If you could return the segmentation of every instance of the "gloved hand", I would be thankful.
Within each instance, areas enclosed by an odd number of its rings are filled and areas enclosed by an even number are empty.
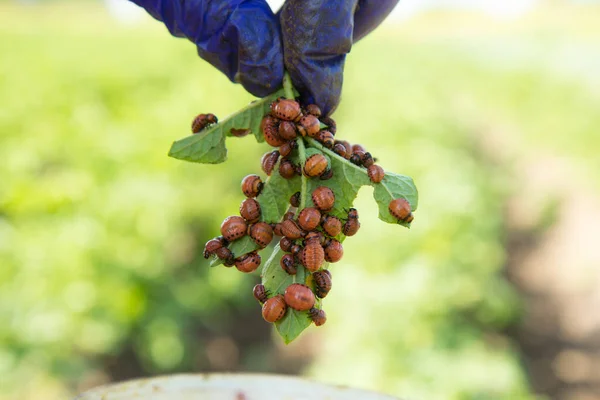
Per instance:
[[[263,97],[273,92],[281,86],[285,66],[289,72],[294,86],[300,91],[303,102],[318,104],[326,115],[331,114],[338,105],[341,91],[345,58],[353,43],[366,35],[382,22],[399,0],[287,0],[279,14],[275,15],[264,0],[129,0],[145,8],[154,18],[163,21],[173,36],[186,37],[195,43],[200,56],[227,75],[230,80],[241,83],[252,95]]]

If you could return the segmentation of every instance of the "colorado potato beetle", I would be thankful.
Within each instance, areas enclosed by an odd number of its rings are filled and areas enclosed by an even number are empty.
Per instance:
[[[340,234],[342,230],[342,223],[340,219],[334,216],[330,215],[326,215],[322,220],[322,227],[325,232],[330,236],[334,237]]]
[[[228,216],[223,222],[220,229],[222,235],[225,239],[229,241],[233,241],[242,237],[246,235],[247,229],[247,225],[245,221],[242,217],[236,216]]]
[[[362,145],[358,144],[354,144],[353,146],[352,144],[352,152],[355,153],[362,152],[360,153],[365,153],[366,151],[366,150]]]
[[[264,132],[264,136],[265,140],[266,143],[273,147],[279,147],[285,144],[286,143],[285,139],[281,138],[276,131],[272,130],[269,130]]]
[[[328,270],[318,271],[313,273],[312,275],[315,286],[315,294],[320,298],[325,298],[330,291],[332,287],[332,283],[331,274]]]
[[[317,208],[321,211],[328,211],[332,209],[334,205],[335,201],[335,196],[333,192],[330,188],[323,186],[319,186],[314,190],[312,194],[312,198],[313,202]]]
[[[297,244],[293,244],[291,248],[291,253],[298,261],[300,258],[300,254],[303,248],[299,245]]]
[[[218,118],[212,113],[206,114],[200,114],[194,118],[191,125],[193,134],[198,133],[209,125],[213,124],[218,122]]]
[[[307,231],[311,231],[315,229],[319,225],[321,217],[320,211],[316,208],[308,207],[310,208],[304,208],[300,213],[298,217],[298,224],[303,230]]]
[[[297,125],[298,130],[302,136],[308,136],[316,138],[320,130],[320,122],[317,117],[311,115],[307,115],[302,117]]]
[[[326,323],[327,317],[326,319],[326,314],[324,310],[315,308],[314,307],[309,310],[309,316],[312,321],[315,325],[316,326],[321,326]]]
[[[249,273],[254,271],[260,266],[261,262],[261,256],[256,252],[252,252],[244,255],[235,260],[235,264],[236,268],[240,271],[245,273]]]
[[[205,247],[203,253],[204,258],[207,259],[212,255],[220,248],[226,245],[222,237],[218,237],[210,240],[205,244]]]
[[[246,176],[242,181],[241,188],[242,186],[242,191],[246,197],[251,198],[258,196],[262,190],[264,185],[260,177],[256,175],[251,174]]]
[[[281,230],[284,236],[292,240],[301,239],[305,234],[297,224],[295,221],[289,219],[285,220],[281,223],[283,225]]]
[[[278,151],[273,151],[264,154],[261,160],[261,166],[263,171],[269,176],[270,176],[279,158],[280,154]]]
[[[296,262],[293,255],[291,254],[285,254],[280,260],[280,265],[283,270],[290,275],[296,275],[297,271],[296,264]]]
[[[300,259],[305,268],[312,272],[316,271],[321,268],[324,261],[324,252],[323,248],[318,240],[312,240],[307,243],[303,249],[300,254]]]
[[[343,256],[343,246],[339,241],[335,239],[331,239],[328,244],[324,249],[325,256],[325,260],[332,263],[338,262]]]
[[[411,211],[411,207],[407,200],[403,198],[399,198],[391,201],[389,205],[389,210],[392,215],[397,219],[401,221],[409,223],[413,221],[414,217]]]
[[[270,106],[272,114],[276,117],[283,120],[290,121],[298,121],[302,116],[300,104],[296,101],[291,99],[276,99]]]
[[[254,286],[253,291],[253,295],[257,301],[259,301],[261,304],[266,302],[268,299],[268,294],[266,289],[264,285],[260,284],[258,284]]]
[[[383,168],[378,165],[374,164],[373,164],[368,167],[367,171],[369,179],[374,183],[379,183],[382,181],[385,176],[385,172],[384,172]]]
[[[309,287],[305,285],[297,283],[295,283],[288,286],[285,291],[284,296],[285,303],[290,307],[296,310],[301,311],[305,311],[310,309],[314,306],[315,302],[315,297],[313,293]]]
[[[304,166],[304,172],[306,176],[311,177],[315,177],[321,175],[326,170],[328,166],[328,162],[325,156],[321,154],[314,154],[306,159]]]
[[[276,147],[280,146],[285,143],[285,140],[279,136],[279,130],[278,125],[279,121],[275,118],[268,115],[262,118],[261,125],[261,130],[263,133],[266,142],[271,146]]]
[[[225,266],[230,267],[234,265],[235,259],[233,253],[226,247],[221,247],[215,251],[215,253],[219,259],[223,260]]]
[[[307,113],[314,116],[318,118],[321,117],[321,110],[318,105],[314,104],[310,104],[306,106],[306,113]]]
[[[323,144],[326,148],[332,149],[334,146],[334,138],[333,134],[329,131],[325,130],[321,130],[318,135],[317,140]]]
[[[304,238],[304,243],[305,245],[311,242],[312,241],[316,241],[320,243],[321,243],[323,238],[323,234],[320,232],[315,231],[311,231],[306,234]]]
[[[261,213],[260,204],[254,199],[250,198],[246,198],[240,205],[240,214],[248,223],[253,223],[259,220]]]
[[[281,250],[288,253],[291,252],[291,249],[294,243],[293,240],[290,239],[286,237],[282,237],[279,243]]]
[[[292,152],[292,151],[298,147],[297,142],[293,140],[286,142],[282,145],[279,147],[279,151],[282,156],[285,157],[289,156]]]
[[[300,206],[301,194],[299,191],[295,193],[290,197],[290,203],[292,207],[298,207]]]
[[[345,153],[344,157],[348,160],[353,153],[352,150],[352,146],[348,141],[342,140],[336,140],[335,143],[338,144],[342,144],[345,148]]]
[[[339,143],[336,143],[333,147],[333,151],[341,157],[346,158],[346,148],[343,144]]]
[[[264,222],[257,222],[250,227],[250,236],[257,244],[263,248],[269,245],[273,238],[274,232],[270,225]]]
[[[276,322],[284,316],[287,310],[287,305],[282,295],[278,295],[268,299],[263,305],[262,310],[262,315],[265,321],[272,323]]]
[[[362,156],[361,158],[360,154],[354,153],[350,156],[349,161],[352,163],[358,166],[362,166]]]
[[[296,176],[296,168],[294,164],[290,161],[286,159],[285,159],[280,162],[279,168],[279,172],[281,176],[285,179],[290,179]]]
[[[360,227],[360,223],[358,219],[358,211],[354,208],[350,208],[348,215],[348,219],[344,225],[343,230],[344,235],[348,236],[352,236],[356,234]]]
[[[372,153],[366,152],[365,152],[362,157],[362,165],[367,168],[374,164],[374,159],[371,154]]]
[[[293,122],[287,121],[281,121],[278,130],[279,136],[285,140],[292,140],[296,138],[297,136],[296,126]]]

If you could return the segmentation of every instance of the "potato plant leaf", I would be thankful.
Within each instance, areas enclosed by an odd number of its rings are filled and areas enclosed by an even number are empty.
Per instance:
[[[227,150],[225,146],[225,137],[220,129],[218,124],[204,132],[184,138],[178,141],[174,142],[169,152],[169,156],[183,160],[207,164],[216,164],[224,162],[227,158]]]
[[[294,283],[300,283],[305,284],[310,275],[303,266],[298,266],[297,275],[290,275],[285,272],[279,264],[280,258],[285,254],[277,244],[274,250],[270,257],[264,265],[261,273],[262,283],[268,291],[271,297],[279,294],[283,295],[287,287]],[[287,345],[300,335],[303,330],[310,326],[311,322],[307,311],[299,311],[289,308],[283,318],[275,323],[277,330]],[[316,307],[320,307],[320,300],[317,299]]]
[[[280,259],[285,253],[280,249],[279,244],[277,244],[268,260],[264,263],[261,275],[263,284],[271,296],[279,294],[284,294],[286,287],[293,283],[304,283],[306,272],[304,268],[300,266],[296,275],[289,275],[282,269],[279,263]]]
[[[290,343],[300,335],[306,328],[310,326],[312,322],[306,311],[299,311],[289,308],[288,309],[285,316],[274,324],[279,334],[283,339],[286,344]]]
[[[224,162],[227,158],[227,150],[225,146],[225,140],[226,136],[231,136],[231,130],[244,130],[249,129],[254,135],[258,142],[264,141],[264,137],[260,131],[260,124],[263,117],[269,110],[270,103],[277,98],[283,95],[283,89],[264,98],[254,101],[237,112],[223,119],[218,123],[197,134],[186,137],[173,143],[169,152],[169,156],[178,159],[193,162],[209,164],[215,164]]]
[[[373,196],[379,207],[379,219],[385,222],[395,224],[399,222],[389,213],[388,206],[393,199],[402,197],[408,200],[413,211],[418,207],[418,193],[412,178],[386,171],[384,180],[379,183],[372,183],[368,177],[366,169],[357,166],[328,149],[323,147],[320,143],[313,139],[307,139],[310,145],[319,149],[329,156],[334,173],[333,178],[327,181],[327,186],[332,189],[336,197],[335,205],[332,213],[339,217],[345,217],[348,210],[352,205],[361,186],[370,185],[374,187]],[[315,187],[319,185],[318,181],[311,180],[310,185]],[[399,223],[407,228],[411,224]]]
[[[289,200],[293,194],[300,190],[300,186],[301,182],[299,176],[289,180],[282,177],[278,172],[278,163],[271,176],[266,181],[262,191],[257,200],[261,207],[261,221],[269,223],[275,223],[280,222],[283,216],[287,211],[290,205]]]
[[[257,199],[261,207],[261,221],[272,224],[280,222],[290,206],[289,201],[290,197],[299,190],[301,194],[299,210],[314,206],[311,195],[318,186],[327,186],[334,192],[335,198],[334,208],[328,212],[345,221],[361,186],[370,185],[374,187],[373,195],[379,209],[379,217],[382,221],[395,224],[399,223],[388,211],[389,203],[395,198],[405,198],[410,202],[413,212],[418,206],[418,193],[413,181],[410,177],[387,172],[383,181],[377,184],[370,182],[366,169],[353,164],[310,137],[297,137],[298,150],[292,153],[289,158],[293,163],[303,165],[308,157],[317,153],[324,154],[333,173],[332,178],[325,181],[304,176],[284,180],[278,172],[278,163],[270,177],[266,179],[264,187]],[[255,102],[200,134],[188,137],[174,143],[169,155],[184,160],[205,163],[217,163],[225,161],[227,153],[225,146],[225,138],[233,130],[251,130],[258,142],[264,142],[263,134],[260,130],[260,122],[269,109],[270,102],[283,95],[288,98],[294,98],[296,94],[287,75],[284,79],[284,89],[266,98]],[[297,273],[291,276],[281,268],[280,261],[284,254],[278,243],[267,260],[263,259],[261,274],[262,282],[270,296],[284,294],[288,286],[294,283],[306,284],[314,290],[312,275],[301,265],[297,265]],[[302,312],[289,308],[284,317],[275,323],[277,331],[287,344],[293,341],[312,323],[307,311]],[[259,248],[250,237],[246,236],[228,245],[236,258]],[[322,308],[322,300],[316,298],[315,308]],[[222,264],[222,260],[214,259],[210,265],[215,266]],[[346,237],[341,233],[335,238],[342,243]],[[328,268],[327,262],[321,268]],[[399,224],[409,227],[405,222]]]
[[[249,236],[245,236],[241,238],[232,242],[228,247],[236,258],[240,256],[253,251],[259,249],[259,247]],[[223,260],[219,259],[218,257],[214,256],[209,265],[211,267],[215,267],[223,264]]]
[[[390,214],[388,206],[391,201],[397,198],[405,198],[411,206],[412,211],[416,211],[418,204],[418,193],[413,181],[410,177],[389,172],[386,172],[383,181],[379,184],[373,184],[374,188],[373,196],[377,203],[379,208],[379,219],[385,222],[394,224],[398,223],[409,228],[410,224],[398,221]]]

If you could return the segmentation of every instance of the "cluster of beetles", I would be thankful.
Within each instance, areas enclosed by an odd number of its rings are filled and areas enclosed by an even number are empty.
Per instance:
[[[240,204],[240,216],[228,216],[221,225],[221,236],[207,241],[204,251],[204,258],[215,256],[222,260],[225,266],[235,266],[239,271],[247,273],[255,271],[261,265],[261,257],[256,250],[246,254],[233,254],[228,247],[230,243],[247,235],[262,249],[268,246],[275,237],[280,237],[279,245],[284,254],[280,260],[280,266],[287,274],[295,275],[300,264],[309,272],[310,286],[303,283],[292,283],[285,290],[284,294],[270,294],[263,284],[255,285],[253,295],[262,305],[262,316],[267,322],[274,323],[284,317],[288,308],[306,312],[317,327],[326,323],[326,315],[323,310],[316,307],[316,298],[325,298],[333,286],[331,272],[324,268],[325,263],[336,263],[343,257],[343,247],[337,237],[355,235],[360,227],[357,210],[351,207],[344,216],[340,217],[331,214],[335,201],[335,193],[324,183],[312,190],[311,197],[314,207],[301,208],[301,193],[297,192],[289,198],[290,207],[280,222],[271,224],[261,221],[261,209],[256,197],[260,195],[264,185],[259,175],[248,175],[242,181],[242,191],[247,198]],[[292,154],[298,148],[298,137],[310,137],[339,156],[366,170],[370,180],[374,183],[380,183],[385,176],[384,170],[375,163],[375,159],[360,145],[352,145],[346,141],[335,140],[336,126],[335,121],[329,117],[322,117],[319,107],[315,105],[302,106],[295,100],[280,98],[271,103],[270,111],[261,122],[261,130],[267,143],[279,149],[267,153],[262,157],[261,164],[263,171],[269,176],[276,170],[284,179],[291,179],[298,175],[325,181],[333,177],[333,171],[324,153],[316,152],[307,157],[302,166],[292,162]],[[411,222],[413,218],[410,205],[404,198],[391,200],[389,207],[390,213],[400,221]],[[212,114],[199,114],[192,123],[192,132],[197,133],[219,120]],[[239,136],[247,134],[248,130],[232,130],[232,134]]]

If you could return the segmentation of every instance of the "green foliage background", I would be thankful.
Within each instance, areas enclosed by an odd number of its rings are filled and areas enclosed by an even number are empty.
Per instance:
[[[166,157],[171,142],[187,134],[192,116],[206,110],[222,116],[246,105],[252,98],[197,58],[189,42],[172,39],[161,25],[152,21],[133,27],[119,25],[94,3],[63,3],[23,8],[4,3],[0,7],[0,337],[0,399],[56,399],[68,396],[102,374],[107,362],[129,345],[147,374],[207,369],[205,344],[196,327],[217,337],[231,331],[240,315],[261,316],[250,292],[257,279],[223,267],[210,269],[200,253],[204,242],[217,234],[221,220],[236,211],[242,198],[238,183],[244,175],[260,171],[260,157],[267,147],[249,138],[228,141],[229,163],[204,167]],[[542,150],[559,153],[573,164],[586,168],[595,187],[599,187],[598,128],[600,122],[597,67],[600,32],[585,9],[569,9],[570,22],[558,22],[565,13],[546,8],[522,23],[490,25],[476,18],[433,15],[393,28],[383,28],[355,47],[348,59],[342,103],[335,115],[340,136],[368,147],[386,169],[414,177],[420,192],[419,208],[411,231],[379,222],[370,187],[361,191],[357,205],[362,217],[362,231],[345,242],[345,259],[333,267],[334,288],[324,303],[329,322],[286,350],[314,355],[305,374],[326,381],[379,390],[410,398],[447,399],[531,399],[516,348],[503,334],[519,320],[520,302],[501,272],[506,259],[504,209],[507,197],[519,190],[519,173],[497,155],[508,153],[508,160],[519,160]],[[279,371],[264,355],[277,338],[268,335],[239,361],[238,370]],[[496,134],[509,139],[510,149],[491,147],[485,143]]]

